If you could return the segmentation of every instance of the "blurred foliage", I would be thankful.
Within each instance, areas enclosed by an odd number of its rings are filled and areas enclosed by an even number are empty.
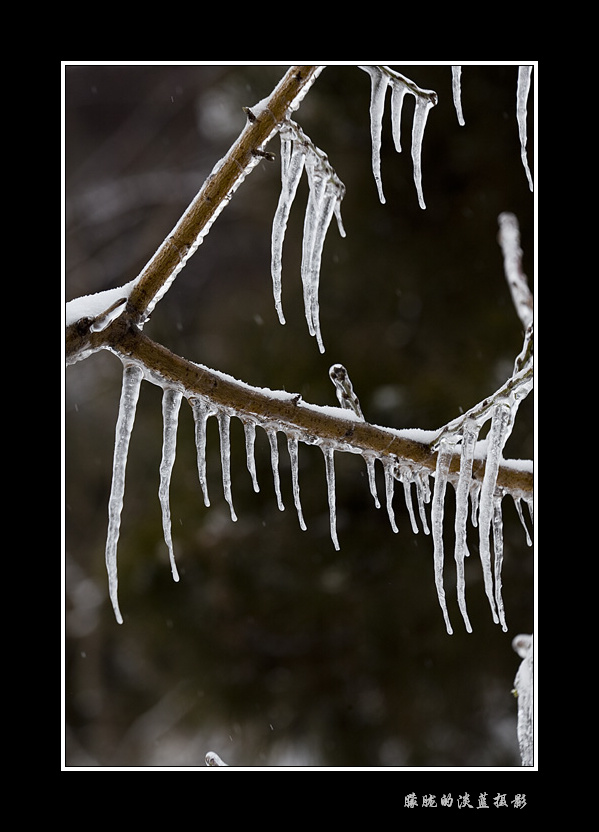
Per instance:
[[[336,456],[340,552],[330,542],[323,458],[317,449],[300,447],[300,477],[307,532],[300,531],[293,506],[285,449],[280,450],[286,512],[276,509],[267,439],[259,432],[256,453],[261,493],[254,494],[247,471],[241,424],[233,421],[233,492],[239,521],[232,524],[222,494],[216,424],[209,423],[210,508],[204,508],[197,479],[191,413],[183,404],[171,497],[179,584],[171,580],[157,497],[161,439],[161,390],[144,384],[129,459],[119,556],[120,598],[125,624],[117,626],[108,599],[104,552],[114,433],[122,373],[119,360],[105,352],[67,369],[65,413],[66,761],[67,766],[202,766],[210,748],[233,766],[519,766],[512,681],[519,663],[510,639],[533,628],[533,558],[510,500],[504,501],[505,531],[504,593],[509,633],[493,625],[482,585],[475,533],[467,566],[467,599],[474,633],[463,632],[453,589],[452,524],[448,518],[446,588],[456,634],[447,636],[434,589],[431,537],[412,534],[399,485],[395,501],[400,533],[392,534],[384,509],[375,510],[360,458]],[[370,78],[355,66],[333,65],[325,70],[295,116],[305,131],[326,153],[348,190],[342,207],[346,239],[332,225],[323,254],[320,294],[324,357],[306,331],[299,274],[305,183],[296,198],[284,249],[283,302],[288,324],[280,326],[274,310],[270,274],[270,231],[280,186],[280,163],[262,163],[244,183],[148,323],[146,333],[175,352],[259,386],[296,391],[315,404],[337,404],[326,370],[336,360],[346,365],[368,421],[393,427],[438,428],[497,388],[508,375],[523,338],[506,284],[497,239],[497,216],[512,210],[521,224],[525,271],[533,285],[534,204],[522,166],[515,112],[517,69],[514,65],[465,66],[461,77],[465,127],[457,125],[448,65],[395,67],[440,98],[425,128],[423,155],[424,212],[418,207],[410,157],[412,98],[404,104],[402,155],[393,149],[388,107],[383,134],[382,173],[387,204],[379,204],[372,172],[369,116]],[[70,65],[65,68],[66,299],[120,285],[137,275],[244,125],[243,109],[266,97],[287,68],[267,65]],[[533,450],[533,403],[524,402],[506,456],[531,458]],[[534,165],[533,98],[529,102],[529,162]]]

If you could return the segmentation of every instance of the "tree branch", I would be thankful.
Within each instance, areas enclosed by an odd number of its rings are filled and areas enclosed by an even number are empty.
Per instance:
[[[256,388],[182,358],[149,338],[125,316],[120,316],[104,331],[90,334],[90,351],[106,348],[118,355],[125,362],[130,361],[143,365],[146,379],[162,387],[171,386],[180,390],[187,399],[202,396],[241,419],[246,416],[266,426],[275,425],[282,431],[313,439],[313,444],[332,443],[339,450],[373,456],[381,460],[404,462],[434,474],[438,455],[431,448],[438,432],[422,432],[422,441],[413,438],[414,431],[403,432],[373,425],[340,408],[323,408],[304,402],[300,394],[284,393]],[[496,485],[516,498],[532,498],[534,481],[532,472],[511,466],[508,462],[500,467]],[[477,459],[474,463],[472,479],[483,482],[486,461]],[[458,452],[451,461],[450,479],[457,481],[460,468],[460,456]]]
[[[316,66],[292,66],[268,98],[252,109],[246,109],[247,124],[237,140],[206,181],[175,227],[142,271],[130,295],[126,312],[132,321],[142,324],[201,241],[238,186],[264,155],[262,148],[277,130],[288,112],[296,106],[323,68]]]

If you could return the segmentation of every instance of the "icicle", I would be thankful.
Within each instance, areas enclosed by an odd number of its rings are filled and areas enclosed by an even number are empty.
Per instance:
[[[502,597],[502,578],[501,578],[503,559],[503,526],[501,506],[502,495],[496,495],[493,501],[493,516],[492,523],[494,550],[494,569],[495,591],[495,601],[497,608],[500,623],[504,632],[508,630],[505,618],[504,607]]]
[[[116,429],[111,490],[109,502],[109,518],[105,557],[108,575],[110,596],[116,619],[119,624],[124,622],[119,608],[118,599],[117,550],[125,487],[125,475],[129,446],[143,374],[143,370],[139,366],[132,364],[124,365],[121,395]]]
[[[466,611],[465,590],[464,559],[469,556],[466,539],[469,497],[471,488],[474,451],[479,431],[478,427],[474,421],[468,421],[464,424],[461,448],[460,471],[456,491],[455,528],[455,553],[458,603],[467,631],[472,632],[470,622]]]
[[[471,504],[471,522],[473,527],[476,528],[478,524],[478,517],[481,485],[478,481],[471,484],[470,496]]]
[[[197,463],[199,479],[204,498],[204,503],[206,507],[210,507],[210,502],[208,492],[206,470],[206,429],[207,421],[210,416],[214,415],[216,411],[203,399],[190,398],[189,402],[192,408],[195,428],[195,438],[197,457]]]
[[[163,392],[162,406],[163,420],[163,437],[162,458],[160,466],[160,475],[159,496],[162,512],[162,519],[165,542],[168,548],[172,574],[174,581],[180,581],[175,561],[171,530],[171,517],[169,500],[171,476],[175,460],[178,419],[182,397],[182,393],[172,388],[165,388]]]
[[[533,191],[533,182],[527,159],[527,127],[526,123],[527,113],[527,103],[530,85],[532,70],[532,66],[518,66],[518,72],[517,95],[517,118],[521,147],[521,157],[528,181],[530,190]]]
[[[407,466],[401,466],[399,470],[400,476],[403,486],[405,503],[409,514],[412,530],[414,534],[419,534],[419,529],[416,520],[413,505],[411,489],[412,476],[410,470]]]
[[[386,201],[383,192],[381,174],[381,148],[382,126],[386,93],[390,79],[376,66],[361,66],[360,68],[368,72],[371,78],[370,120],[372,148],[372,169],[380,201],[383,205]]]
[[[446,439],[442,439],[439,446],[435,476],[435,482],[432,505],[431,519],[434,553],[434,566],[435,582],[438,598],[443,614],[448,634],[452,634],[453,632],[450,622],[446,604],[443,580],[444,552],[443,536],[445,495],[451,459],[453,455],[452,447]]]
[[[321,354],[325,351],[320,331],[318,291],[321,260],[326,234],[334,213],[340,219],[338,208],[341,196],[336,186],[332,185],[327,170],[322,170],[317,157],[310,156],[306,161],[306,169],[308,176],[310,189],[304,224],[302,254],[301,274],[304,293],[305,314],[310,334],[316,337]],[[340,232],[344,237],[345,233],[340,225]]]
[[[375,470],[375,457],[368,455],[364,457],[366,463],[369,482],[370,492],[374,500],[375,506],[378,510],[381,506],[378,496],[376,483]]]
[[[230,455],[230,415],[225,411],[220,411],[217,415],[219,430],[222,474],[224,495],[230,509],[231,518],[233,522],[237,522],[237,517],[233,505],[231,486]]]
[[[488,447],[485,472],[480,494],[479,517],[479,548],[486,593],[489,600],[494,622],[498,623],[497,615],[492,584],[491,561],[489,538],[493,516],[494,508],[495,489],[498,471],[502,456],[502,451],[512,427],[512,420],[509,406],[504,403],[498,403],[494,408],[488,440]]]
[[[332,169],[325,154],[311,142],[296,123],[288,119],[281,129],[281,170],[282,188],[273,223],[271,246],[271,268],[275,306],[281,323],[285,323],[282,307],[282,249],[289,215],[302,172],[306,170],[309,183],[309,194],[304,223],[301,272],[304,295],[305,312],[310,334],[317,338],[320,352],[324,352],[324,347],[320,333],[318,295],[319,272],[324,242],[332,217],[336,217],[340,235],[345,236],[340,209],[340,204],[345,192],[345,187]]]
[[[461,66],[451,66],[452,74],[452,88],[453,100],[458,120],[459,126],[465,126],[465,121],[463,115],[461,99]]]
[[[322,445],[322,450],[325,461],[326,476],[328,496],[330,521],[330,533],[333,544],[336,550],[340,549],[336,528],[336,504],[335,481],[334,458],[334,449]]]
[[[514,502],[520,521],[525,532],[527,545],[532,547],[532,542],[526,522],[524,518],[521,503],[522,502],[521,498],[514,498]]]
[[[427,99],[416,97],[412,134],[412,157],[414,169],[414,179],[417,191],[419,204],[422,209],[426,209],[422,187],[422,166],[421,162],[423,135],[430,109],[434,106],[433,102]]]
[[[257,478],[255,459],[255,449],[256,425],[253,421],[245,420],[243,422],[245,437],[246,448],[247,466],[252,479],[253,487],[257,494],[260,490]]]
[[[430,530],[428,524],[426,515],[425,504],[430,503],[430,488],[428,480],[428,474],[421,472],[415,478],[417,493],[417,498],[420,517],[424,533],[429,536]]]
[[[292,484],[294,503],[297,513],[301,530],[306,530],[307,527],[304,520],[300,499],[299,476],[298,447],[298,442],[297,438],[290,435],[287,437],[288,449],[291,465]]]
[[[329,376],[336,389],[336,395],[342,409],[346,409],[350,410],[363,420],[364,418],[358,398],[353,389],[352,383],[346,368],[340,364],[334,364],[329,369]]]
[[[387,511],[392,530],[395,534],[399,532],[396,522],[392,503],[394,494],[394,485],[395,481],[394,472],[394,463],[388,460],[384,462],[385,489],[386,493],[386,503]]]
[[[269,440],[271,452],[271,464],[273,475],[275,494],[276,494],[278,507],[280,511],[284,511],[285,509],[282,499],[279,470],[279,455],[276,429],[267,427],[266,432]]]
[[[281,132],[281,174],[282,186],[278,204],[273,221],[271,247],[271,268],[275,306],[281,324],[285,324],[285,320],[282,305],[282,251],[289,215],[305,163],[305,150],[301,143],[295,142],[286,134]]]
[[[422,185],[422,169],[421,160],[423,135],[430,108],[437,104],[437,96],[433,91],[421,89],[410,80],[386,67],[372,66],[358,66],[371,76],[371,92],[370,111],[372,150],[372,169],[381,203],[385,203],[380,169],[381,165],[381,145],[382,125],[387,87],[391,84],[392,128],[394,144],[397,152],[401,152],[401,113],[405,94],[408,90],[415,98],[415,106],[412,130],[412,156],[414,172],[414,179],[420,207],[425,209]]]
[[[407,89],[403,84],[392,84],[391,101],[392,135],[396,152],[402,153],[401,140],[401,118],[404,100]]]
[[[533,635],[521,634],[512,639],[512,647],[522,660],[514,680],[514,693],[518,701],[518,713],[517,732],[522,763],[522,766],[534,766],[534,732],[533,709],[534,704]]]

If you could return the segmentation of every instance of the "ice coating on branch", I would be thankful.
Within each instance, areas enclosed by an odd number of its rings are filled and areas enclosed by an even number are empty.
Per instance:
[[[143,374],[142,368],[134,364],[124,364],[121,394],[116,429],[111,490],[109,501],[109,518],[105,557],[109,583],[109,592],[117,623],[124,623],[119,607],[118,598],[117,550],[120,531],[120,524],[124,498],[126,466],[131,435],[135,419],[136,410]]]
[[[465,123],[463,115],[461,99],[461,66],[451,66],[452,74],[452,90],[453,100],[459,125],[464,127]]]
[[[391,85],[392,89],[391,101],[392,107],[392,134],[397,152],[401,152],[401,117],[403,101],[406,91],[415,97],[415,106],[412,130],[412,148],[413,174],[420,207],[426,209],[422,186],[422,142],[429,111],[437,102],[436,92],[419,88],[414,82],[386,66],[360,66],[359,68],[368,73],[371,79],[370,117],[372,148],[372,169],[380,200],[384,205],[385,199],[382,186],[381,165],[381,152],[382,126],[387,88]]]
[[[163,392],[162,406],[163,420],[163,441],[162,456],[159,473],[160,474],[159,497],[162,513],[162,519],[165,542],[168,548],[172,574],[174,580],[179,582],[179,575],[176,567],[172,540],[170,503],[169,498],[171,477],[176,455],[176,444],[179,412],[182,399],[182,393],[172,388],[165,388]]]
[[[522,763],[522,766],[534,766],[534,651],[533,636],[528,634],[519,634],[512,640],[512,647],[522,660],[514,680],[514,694],[517,698],[518,704],[518,711],[517,732]]]
[[[281,127],[281,191],[273,222],[271,244],[271,268],[275,306],[280,322],[285,323],[282,305],[282,251],[289,216],[302,172],[306,171],[309,188],[309,193],[305,216],[303,236],[301,274],[304,297],[305,314],[310,334],[316,337],[320,351],[325,352],[320,329],[319,296],[319,281],[321,260],[325,239],[332,217],[336,217],[340,236],[345,236],[339,208],[346,189],[330,165],[325,153],[314,145],[297,124],[288,119]]]
[[[532,71],[532,66],[518,66],[518,72],[517,95],[517,119],[521,148],[521,157],[529,185],[530,191],[533,191],[533,183],[527,157],[527,127],[526,123],[527,115],[527,104],[530,87]]]

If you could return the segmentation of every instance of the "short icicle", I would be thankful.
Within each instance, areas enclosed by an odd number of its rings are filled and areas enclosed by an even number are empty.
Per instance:
[[[403,485],[405,503],[409,514],[412,530],[414,534],[419,534],[419,529],[416,520],[413,505],[411,487],[412,478],[408,466],[400,466],[400,479]]]
[[[375,471],[375,457],[370,455],[366,455],[365,458],[369,483],[370,492],[374,500],[375,506],[378,510],[381,506],[378,496]]]
[[[385,486],[387,511],[391,527],[394,534],[399,532],[395,519],[395,516],[393,507],[394,487],[395,480],[394,471],[395,463],[385,459],[384,466]]]
[[[179,582],[179,575],[176,566],[172,539],[170,503],[169,499],[171,478],[176,454],[176,443],[178,424],[178,419],[182,398],[182,393],[174,388],[165,388],[163,392],[162,404],[163,422],[163,443],[160,470],[159,498],[162,512],[162,519],[165,543],[168,549],[172,575],[174,581]]]
[[[142,368],[134,364],[124,364],[121,395],[116,429],[111,490],[109,501],[109,520],[105,555],[109,584],[109,592],[116,619],[119,624],[124,623],[119,607],[118,598],[117,549],[125,487],[125,479],[127,459],[131,435],[135,419],[136,410],[143,374]]]
[[[336,550],[340,550],[340,547],[337,535],[336,526],[336,504],[335,481],[334,456],[334,449],[326,446],[322,446],[322,451],[324,455],[328,497],[330,521],[330,533],[333,544]]]

